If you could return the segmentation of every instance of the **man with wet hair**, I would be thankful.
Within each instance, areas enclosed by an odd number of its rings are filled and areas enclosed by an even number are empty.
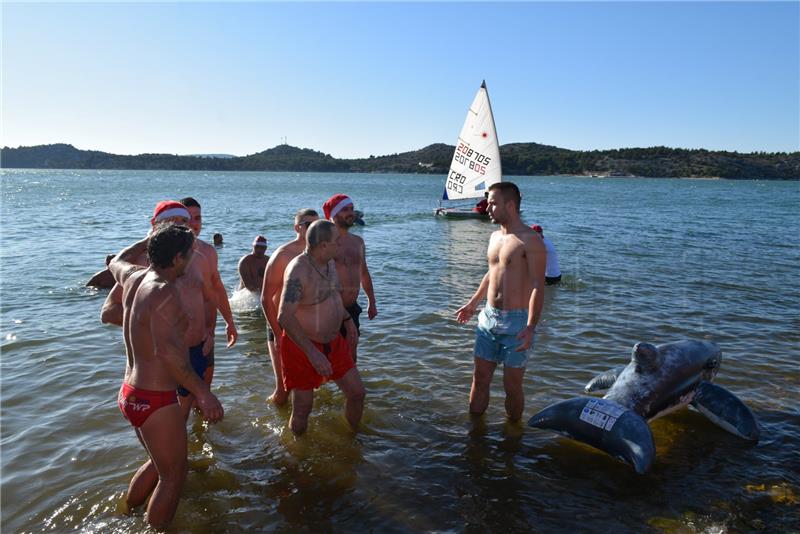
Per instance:
[[[283,289],[284,274],[290,261],[303,252],[306,246],[306,233],[308,226],[319,218],[317,211],[309,208],[302,208],[296,212],[294,219],[294,230],[297,238],[277,248],[268,261],[264,277],[261,296],[262,310],[267,320],[268,340],[268,349],[272,361],[275,378],[275,391],[266,399],[277,405],[284,405],[289,395],[283,386],[279,343],[283,331],[278,321],[278,309]]]
[[[349,229],[355,224],[356,216],[352,199],[345,194],[336,194],[331,197],[322,205],[326,218],[335,224],[338,232],[338,251],[335,260],[337,273],[342,287],[341,292],[344,305],[356,325],[356,335],[360,336],[360,315],[363,310],[357,301],[361,289],[363,288],[368,300],[368,317],[371,321],[378,313],[376,305],[372,280],[367,266],[364,240],[360,237],[349,233]],[[353,359],[357,362],[357,348],[358,340],[356,336],[353,353]]]
[[[336,228],[330,221],[316,221],[309,226],[306,236],[307,245],[303,253],[294,258],[287,266],[278,314],[278,321],[283,330],[280,343],[284,387],[292,396],[291,430],[298,435],[305,432],[313,403],[314,390],[327,381],[334,380],[345,395],[345,417],[355,431],[362,416],[365,391],[351,355],[351,347],[339,331],[344,326],[349,341],[355,339],[355,328],[351,316],[343,306],[334,261],[337,251]]]
[[[184,417],[178,404],[176,389],[179,384],[192,392],[205,419],[212,423],[221,420],[224,414],[222,406],[206,384],[195,372],[189,362],[185,336],[189,321],[177,282],[183,277],[192,261],[194,236],[188,227],[170,224],[156,226],[151,236],[123,250],[110,264],[110,269],[123,293],[123,331],[127,356],[125,377],[118,395],[118,407],[133,427],[150,458],[133,475],[126,496],[128,509],[144,504],[152,492],[147,510],[147,521],[154,529],[163,529],[170,523],[176,510],[187,471],[187,437]],[[146,247],[150,268],[133,263]]]
[[[499,182],[490,186],[487,211],[492,221],[501,227],[491,235],[487,254],[489,267],[477,290],[467,304],[456,311],[457,322],[464,324],[473,316],[479,303],[486,298],[486,306],[479,315],[474,350],[474,371],[470,399],[470,412],[474,415],[482,415],[488,407],[491,382],[498,363],[504,364],[505,409],[509,419],[516,422],[521,418],[524,406],[523,377],[529,353],[533,349],[536,325],[542,316],[546,252],[540,237],[520,219],[521,195],[516,185],[510,182]]]

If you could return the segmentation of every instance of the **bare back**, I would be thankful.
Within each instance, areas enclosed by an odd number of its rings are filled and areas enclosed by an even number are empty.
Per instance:
[[[337,276],[337,270],[332,259],[324,269],[319,269],[305,253],[293,258],[287,267],[285,275],[285,289],[281,300],[297,303],[295,317],[308,338],[319,343],[328,343],[337,336],[346,312],[343,308]]]
[[[489,283],[487,295],[487,301],[489,305],[496,308],[508,310],[517,309],[528,309],[536,273],[530,268],[532,257],[542,254],[541,258],[536,257],[536,261],[545,261],[546,253],[540,238],[530,228],[522,227],[513,232],[504,233],[500,230],[494,232],[491,237],[487,253],[489,269]]]
[[[158,354],[161,350],[176,350],[185,354],[185,345],[182,333],[188,323],[188,317],[183,311],[183,303],[175,284],[170,284],[159,278],[155,271],[149,269],[132,274],[125,283],[123,301],[123,331],[128,359],[128,367],[126,371],[126,383],[142,389],[159,391],[172,390],[177,387],[177,383]]]
[[[342,290],[341,296],[345,306],[351,306],[356,302],[361,288],[361,275],[363,266],[365,263],[365,247],[363,238],[347,233],[341,235],[337,238],[338,248],[335,260],[337,275],[341,284]]]

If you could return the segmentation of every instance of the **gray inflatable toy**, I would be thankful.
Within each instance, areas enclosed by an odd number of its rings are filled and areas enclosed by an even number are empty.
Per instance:
[[[608,390],[602,398],[590,397],[578,397],[553,404],[533,416],[528,423],[532,427],[552,430],[595,447],[633,466],[638,473],[645,473],[651,467],[655,453],[653,437],[647,422],[691,404],[695,408],[720,427],[748,441],[757,442],[759,438],[759,426],[750,409],[739,399],[723,387],[711,383],[721,365],[722,355],[718,345],[706,341],[686,340],[657,346],[647,343],[637,343],[632,350],[631,362],[625,367],[598,375],[585,386],[586,393]]]

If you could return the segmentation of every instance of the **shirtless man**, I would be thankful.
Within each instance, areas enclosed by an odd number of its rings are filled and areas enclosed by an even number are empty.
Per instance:
[[[198,265],[202,277],[205,290],[211,297],[205,296],[206,334],[203,352],[207,359],[207,368],[205,374],[205,379],[208,384],[212,382],[214,370],[214,339],[218,309],[226,324],[227,347],[233,346],[236,342],[238,335],[233,318],[227,293],[218,270],[218,255],[214,246],[199,239],[202,226],[202,212],[200,204],[193,197],[184,197],[180,202],[189,210],[191,217],[188,225],[195,235],[194,251],[199,252],[195,261]]]
[[[457,322],[464,324],[473,316],[479,303],[486,297],[488,303],[479,315],[474,352],[474,372],[470,397],[470,412],[474,415],[482,415],[488,407],[491,381],[497,364],[504,363],[505,408],[509,419],[515,422],[521,418],[524,406],[522,382],[529,351],[533,348],[537,323],[541,317],[545,282],[546,251],[540,237],[521,221],[519,214],[521,198],[518,187],[510,182],[500,182],[489,187],[488,213],[494,223],[500,224],[500,229],[492,233],[488,248],[488,270],[475,293],[466,305],[456,311]]]
[[[290,261],[303,252],[306,246],[306,232],[309,225],[318,219],[318,214],[314,209],[304,208],[297,211],[294,220],[294,229],[296,233],[296,238],[278,248],[269,259],[263,280],[261,298],[262,309],[268,323],[268,349],[272,361],[275,377],[276,389],[267,400],[279,405],[284,405],[289,395],[283,386],[279,343],[282,333],[282,329],[278,322],[278,309],[282,293],[285,270]]]
[[[344,194],[335,194],[323,204],[324,216],[336,225],[338,232],[338,250],[335,260],[337,273],[342,287],[341,294],[344,305],[356,325],[356,335],[360,335],[360,323],[359,316],[363,310],[356,301],[362,286],[368,300],[368,318],[371,320],[378,315],[371,277],[367,267],[364,241],[361,237],[349,234],[349,228],[353,226],[356,218],[352,200]],[[357,362],[357,346],[358,340],[356,336],[353,352],[353,360]]]
[[[238,270],[240,277],[240,283],[238,289],[246,288],[250,291],[257,292],[261,292],[264,274],[269,257],[265,255],[268,245],[267,240],[264,236],[258,235],[255,239],[252,245],[252,252],[242,257],[239,262],[238,266]]]
[[[187,225],[191,216],[185,206],[175,201],[161,201],[155,206],[153,215],[150,221],[151,225],[149,232],[153,232],[156,225],[168,222],[183,225]],[[105,300],[101,310],[101,322],[105,324],[112,324],[118,326],[122,326],[123,315],[122,294],[123,293],[121,284],[116,283]],[[146,268],[149,264],[146,252],[142,248],[142,253],[131,259],[132,263]]]
[[[278,322],[283,329],[280,344],[283,380],[286,391],[292,392],[292,411],[289,428],[297,435],[305,432],[312,407],[314,390],[329,380],[334,380],[345,395],[345,417],[355,431],[363,413],[365,390],[351,355],[351,348],[339,330],[344,325],[349,340],[355,340],[355,327],[352,319],[342,303],[334,260],[338,247],[335,235],[335,227],[330,221],[316,221],[309,226],[307,233],[307,244],[304,252],[293,259],[286,268],[285,281],[278,313]]]
[[[184,337],[189,321],[177,282],[185,273],[192,260],[194,236],[188,228],[175,225],[165,225],[157,227],[151,236],[122,251],[110,265],[111,272],[123,289],[123,332],[127,355],[125,378],[118,396],[119,407],[132,426],[150,458],[133,476],[126,495],[128,509],[144,504],[152,490],[147,512],[147,522],[155,529],[164,529],[173,518],[187,471],[187,438],[184,418],[177,403],[176,389],[180,383],[192,392],[205,419],[212,423],[223,419],[223,408],[208,386],[193,370],[189,363]],[[150,268],[144,268],[131,262],[146,248]],[[154,472],[156,480],[155,488],[152,479]]]

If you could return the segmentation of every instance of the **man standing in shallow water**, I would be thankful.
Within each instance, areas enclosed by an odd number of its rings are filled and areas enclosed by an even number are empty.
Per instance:
[[[294,227],[296,238],[275,250],[268,262],[263,281],[261,297],[262,310],[268,322],[268,349],[272,361],[275,378],[275,391],[266,399],[279,406],[283,405],[287,401],[288,393],[283,386],[282,369],[280,353],[280,340],[283,330],[278,321],[278,310],[283,290],[284,276],[286,268],[290,261],[303,252],[306,246],[306,233],[309,225],[318,219],[318,214],[314,209],[304,208],[297,211],[294,218]]]
[[[337,251],[334,225],[328,221],[316,221],[309,226],[307,233],[307,246],[303,253],[294,258],[287,267],[278,316],[279,323],[283,329],[280,344],[284,385],[286,390],[292,392],[292,411],[289,428],[297,435],[305,432],[313,403],[314,390],[329,380],[334,380],[345,395],[345,417],[355,431],[362,416],[365,390],[350,354],[350,348],[340,331],[344,325],[349,339],[354,339],[355,329],[352,318],[344,307],[340,296],[336,270],[333,260]]]
[[[378,313],[376,306],[373,285],[366,261],[365,243],[361,237],[349,234],[349,228],[354,225],[356,218],[352,201],[346,194],[335,194],[323,204],[324,216],[336,225],[338,236],[337,240],[338,250],[335,260],[337,274],[341,284],[341,296],[345,307],[355,323],[356,331],[356,338],[353,344],[353,360],[357,362],[357,346],[360,333],[360,322],[359,318],[362,310],[357,301],[358,296],[362,286],[368,300],[368,317],[371,321]]]
[[[174,225],[157,226],[151,236],[122,251],[110,265],[112,273],[123,290],[123,331],[127,355],[125,378],[118,396],[120,410],[133,427],[150,458],[133,476],[126,495],[128,509],[144,504],[152,491],[147,511],[147,522],[155,529],[164,529],[173,519],[187,471],[187,437],[184,417],[177,403],[176,387],[180,384],[192,392],[205,419],[212,423],[221,420],[224,414],[222,406],[206,384],[195,372],[189,363],[184,337],[189,321],[177,283],[192,261],[194,236],[187,227]],[[131,262],[130,258],[139,255],[146,246],[150,268],[145,268]]]
[[[488,407],[491,381],[498,363],[504,364],[505,409],[509,419],[515,422],[521,418],[524,407],[523,377],[529,353],[534,345],[536,325],[542,316],[546,251],[540,237],[519,219],[521,196],[516,185],[510,182],[500,182],[489,187],[488,213],[494,223],[502,227],[491,235],[487,254],[489,268],[472,298],[456,312],[458,323],[465,324],[473,316],[479,303],[486,297],[487,303],[479,315],[474,352],[474,371],[470,397],[470,413],[481,416]]]

